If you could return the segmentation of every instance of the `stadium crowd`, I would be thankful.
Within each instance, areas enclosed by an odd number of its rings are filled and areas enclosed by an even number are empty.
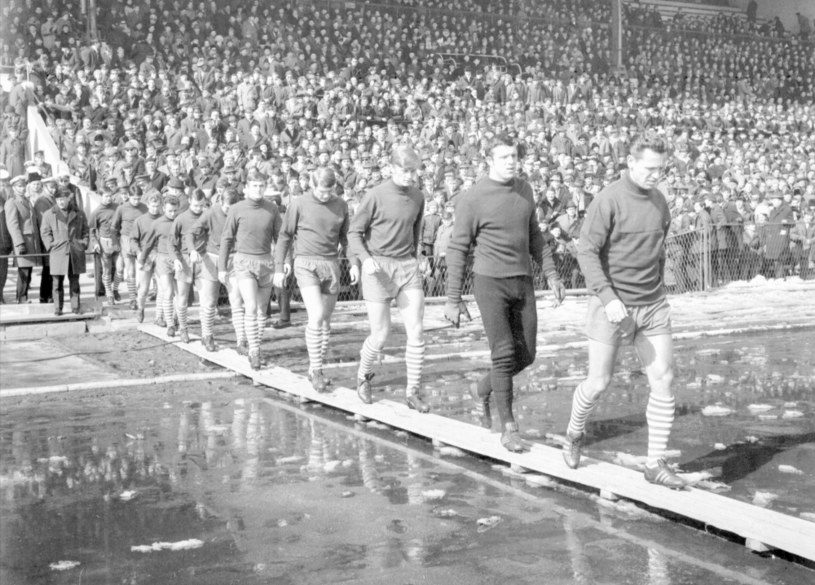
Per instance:
[[[713,282],[764,275],[810,277],[815,266],[815,94],[815,51],[803,19],[799,36],[749,17],[729,16],[660,18],[653,9],[625,4],[623,68],[612,67],[608,6],[588,0],[456,0],[452,2],[393,1],[381,4],[356,3],[354,8],[277,2],[111,1],[96,16],[101,38],[88,38],[78,4],[59,0],[7,1],[2,8],[0,64],[13,70],[13,89],[0,95],[3,116],[0,146],[0,195],[5,203],[0,229],[0,255],[42,252],[41,236],[32,229],[62,189],[80,204],[78,192],[44,163],[41,154],[26,160],[26,107],[35,103],[74,181],[109,197],[115,207],[136,193],[146,201],[155,192],[185,199],[199,189],[216,203],[230,190],[240,192],[248,174],[256,169],[268,178],[266,194],[283,211],[310,186],[309,175],[318,167],[333,167],[339,178],[338,190],[353,212],[365,191],[389,175],[388,155],[393,145],[408,142],[423,159],[419,182],[427,201],[421,250],[437,262],[428,264],[427,288],[444,286],[440,273],[457,197],[486,172],[480,147],[497,133],[512,132],[522,144],[522,176],[533,185],[539,216],[566,286],[582,286],[574,249],[582,217],[593,196],[624,169],[629,143],[638,132],[654,128],[670,137],[676,148],[660,187],[671,205],[676,237],[669,249],[669,265],[677,288],[699,286],[699,249],[709,249]],[[39,258],[17,258],[21,280],[29,279]],[[13,202],[28,199],[31,218],[18,217]],[[44,275],[39,299],[49,301],[50,282]],[[0,262],[2,287],[8,263]]]

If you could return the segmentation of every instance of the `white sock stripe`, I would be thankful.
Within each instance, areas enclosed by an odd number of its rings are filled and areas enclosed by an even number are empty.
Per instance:
[[[305,333],[306,344],[309,360],[309,367],[311,371],[322,369],[322,330],[306,326]]]

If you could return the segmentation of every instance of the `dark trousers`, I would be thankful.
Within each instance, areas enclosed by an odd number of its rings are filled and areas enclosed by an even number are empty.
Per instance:
[[[95,292],[97,297],[102,297],[106,296],[106,291],[104,286],[103,273],[103,268],[101,254],[94,254],[94,281],[96,290]]]
[[[73,312],[78,313],[80,308],[80,295],[79,274],[74,273],[73,266],[69,266],[68,275],[70,302],[71,308]],[[52,295],[55,311],[61,312],[63,308],[64,298],[64,275],[52,275],[53,284]]]
[[[534,362],[536,350],[537,316],[533,284],[530,275],[505,278],[494,278],[475,274],[474,279],[474,293],[488,339],[491,355],[491,372],[479,382],[479,396],[487,396],[491,390],[494,394],[501,425],[515,421],[512,409],[513,391],[513,377]]]
[[[33,267],[18,267],[18,277],[16,289],[16,298],[17,302],[26,302],[32,276]]]
[[[50,273],[50,267],[46,260],[46,262],[42,268],[39,291],[39,302],[44,303],[49,302],[52,298],[52,290],[53,286],[52,277]]]
[[[3,295],[8,274],[9,259],[0,257],[0,302],[4,302]],[[8,254],[11,252],[0,252],[0,255],[4,254]]]

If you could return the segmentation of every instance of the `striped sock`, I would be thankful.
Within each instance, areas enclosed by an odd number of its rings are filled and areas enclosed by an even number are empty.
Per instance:
[[[212,305],[208,305],[200,307],[202,337],[212,336],[215,319],[217,311],[216,307]]]
[[[164,314],[166,324],[168,327],[173,326],[173,297],[165,292],[162,298],[162,306]]]
[[[425,342],[417,344],[407,343],[405,355],[406,361],[407,380],[406,387],[409,389],[419,389],[421,385],[422,372],[425,349]]]
[[[363,379],[366,375],[372,373],[373,365],[380,355],[380,350],[374,348],[369,339],[370,338],[366,338],[360,352],[360,362],[357,375],[358,379]]]
[[[113,283],[112,278],[110,272],[103,272],[103,282],[107,297],[113,297]]]
[[[260,339],[257,315],[253,313],[245,312],[244,319],[244,325],[250,353],[258,352],[260,348]]]
[[[585,395],[582,382],[574,391],[571,415],[567,431],[573,435],[578,435],[584,432],[586,422],[590,414],[596,405],[597,401],[590,401]]]
[[[121,273],[117,270],[114,271],[113,280],[113,290],[118,290],[118,288],[121,282],[122,278],[122,277]]]
[[[646,411],[646,418],[648,425],[648,464],[655,464],[657,460],[664,457],[667,447],[675,415],[675,397],[666,398],[657,397],[651,392]]]
[[[321,363],[325,361],[326,356],[328,352],[331,332],[331,329],[329,325],[323,325],[321,332]]]
[[[247,341],[244,318],[245,320],[244,309],[242,306],[237,308],[232,307],[231,314],[232,324],[235,331],[237,344]]]
[[[311,372],[323,369],[322,368],[322,333],[321,329],[314,328],[310,325],[307,325],[305,329],[305,336],[306,344],[309,360],[309,371]]]
[[[128,277],[126,282],[128,291],[129,298],[131,301],[137,299],[137,284],[135,278]]]
[[[176,299],[176,309],[178,313],[179,323],[179,328],[182,330],[186,330],[188,327],[188,308],[186,303],[186,299],[182,299],[179,294]]]

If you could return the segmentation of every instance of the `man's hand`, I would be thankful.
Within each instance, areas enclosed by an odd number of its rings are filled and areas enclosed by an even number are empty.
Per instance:
[[[360,270],[358,264],[353,264],[350,268],[350,284],[355,285],[359,282],[360,278]]]
[[[286,275],[282,272],[276,272],[273,277],[273,286],[276,288],[283,288],[285,283]]]
[[[369,257],[364,260],[362,264],[362,268],[366,274],[373,275],[377,272],[381,270],[381,268],[377,262],[371,257]]]
[[[194,264],[202,261],[202,260],[201,256],[198,251],[192,249],[189,253],[189,259],[191,264]]]
[[[561,305],[565,298],[566,291],[564,285],[560,279],[556,277],[548,278],[548,285],[554,296],[555,300],[553,304],[554,307],[557,307]]]
[[[227,271],[219,271],[218,274],[218,279],[222,284],[226,286],[227,284]]]
[[[428,277],[431,272],[431,266],[429,261],[427,257],[421,256],[418,262],[418,267],[419,271],[424,277]]]
[[[184,268],[183,264],[180,260],[176,259],[173,261],[174,269],[177,272],[182,272]]]
[[[455,328],[459,328],[460,322],[461,315],[465,315],[468,321],[472,321],[472,319],[465,302],[461,301],[455,302],[448,301],[445,305],[444,312],[444,318],[451,323]]]
[[[618,299],[614,299],[605,306],[605,312],[610,323],[615,324],[621,323],[628,315],[628,311],[624,304]]]

